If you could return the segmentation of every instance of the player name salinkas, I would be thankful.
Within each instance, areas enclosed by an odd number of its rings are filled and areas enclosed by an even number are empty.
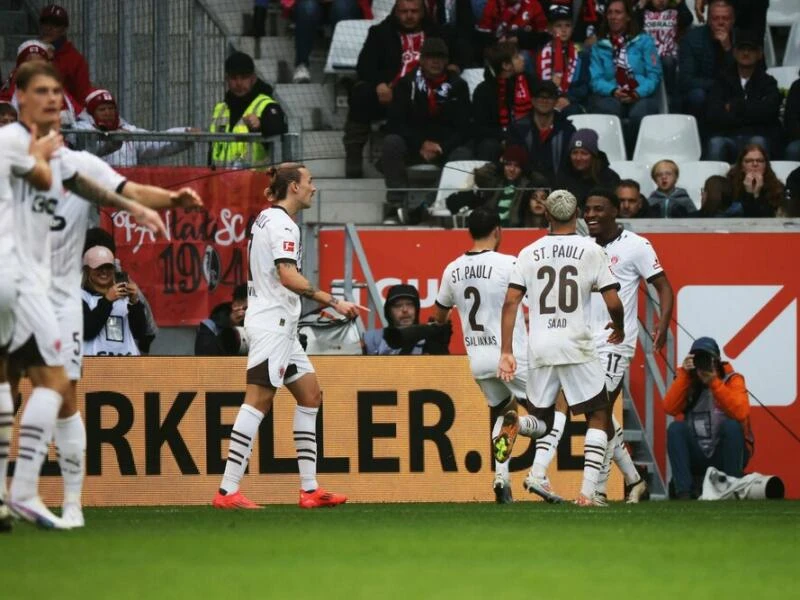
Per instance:
[[[585,249],[574,245],[551,245],[553,246],[538,248],[532,250],[532,260],[537,261],[544,260],[550,258],[571,258],[577,260],[581,260],[584,253]],[[548,257],[548,249],[552,254]]]
[[[462,267],[457,267],[452,273],[451,279],[452,283],[468,279],[490,279],[492,274],[493,266],[482,264],[477,265],[466,265]]]

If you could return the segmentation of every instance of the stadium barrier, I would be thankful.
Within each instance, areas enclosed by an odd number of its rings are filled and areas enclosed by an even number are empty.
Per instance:
[[[318,467],[321,484],[348,495],[351,502],[464,502],[493,500],[489,410],[471,375],[466,357],[425,357],[313,357],[324,394],[324,403],[318,419]],[[87,429],[86,479],[83,503],[88,506],[209,504],[220,482],[233,421],[244,396],[245,358],[150,358],[86,358],[78,398]],[[259,503],[296,503],[300,484],[291,433],[294,401],[284,388],[276,398],[274,411],[264,419],[243,486],[248,496]],[[569,498],[578,495],[582,476],[584,421],[569,422],[549,475],[555,489]],[[522,481],[532,462],[535,444],[520,437],[511,464],[516,499],[539,499],[522,490]],[[52,452],[40,487],[47,504],[60,503],[62,484]],[[622,494],[621,476],[613,472],[609,485],[609,498],[620,499]],[[16,430],[11,455],[16,456]]]

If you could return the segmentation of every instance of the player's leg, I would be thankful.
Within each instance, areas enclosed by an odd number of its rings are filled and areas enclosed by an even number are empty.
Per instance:
[[[494,441],[500,434],[504,421],[504,417],[508,411],[516,411],[517,405],[516,400],[502,381],[496,378],[476,380],[486,399],[490,409],[490,418],[492,423],[491,440]],[[496,502],[501,505],[513,502],[513,496],[511,491],[509,467],[509,461],[500,462],[495,459],[494,464],[495,473],[492,484]]]
[[[14,408],[10,385],[7,378],[6,371],[7,356],[4,349],[0,349],[0,532],[11,531],[11,516],[5,503],[7,494],[6,485],[8,462],[13,425]]]
[[[584,472],[580,495],[576,500],[576,504],[583,506],[593,505],[593,500],[599,475],[608,448],[610,421],[606,410],[610,400],[605,385],[605,373],[599,359],[584,363],[558,366],[559,376],[567,402],[573,414],[586,414],[587,426],[584,448]]]
[[[546,479],[547,471],[554,457],[565,427],[568,406],[563,393],[559,393],[556,401],[552,427],[545,436],[537,440],[535,454],[532,468],[530,473],[532,477],[539,479]]]
[[[319,485],[316,478],[317,472],[317,436],[316,431],[317,417],[322,401],[322,394],[316,374],[299,341],[295,340],[295,345],[289,366],[286,371],[286,386],[294,397],[297,403],[293,420],[293,438],[297,455],[301,486],[299,504],[301,508],[333,507],[346,502],[347,496],[327,491]]]
[[[516,410],[510,410],[505,413],[499,434],[493,437],[493,447],[495,460],[499,462],[506,462],[510,457],[517,435],[522,435],[533,439],[537,439],[546,434],[553,421],[546,422],[536,416],[534,408],[539,408],[539,405],[535,405],[529,401],[532,385],[530,381],[530,373],[524,378],[517,377],[513,380],[504,384],[511,393],[529,410],[527,415],[519,415]]]

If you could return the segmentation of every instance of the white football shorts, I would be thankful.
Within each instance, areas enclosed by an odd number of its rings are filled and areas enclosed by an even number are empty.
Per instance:
[[[563,389],[566,400],[573,414],[581,414],[604,407],[608,405],[607,392],[604,398],[597,398],[605,389],[605,371],[599,359],[583,363],[547,366],[531,368],[527,386],[528,398],[536,408],[548,408],[554,405],[559,390]]]
[[[279,388],[283,385],[292,383],[307,374],[315,372],[312,364],[296,336],[291,337],[270,331],[262,330],[253,326],[247,326],[247,334],[249,345],[247,365],[247,383],[268,387]]]

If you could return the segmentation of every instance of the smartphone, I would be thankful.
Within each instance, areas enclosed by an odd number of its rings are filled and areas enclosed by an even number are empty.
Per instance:
[[[115,273],[114,277],[115,283],[128,283],[129,279],[127,272],[123,271],[115,271]]]

